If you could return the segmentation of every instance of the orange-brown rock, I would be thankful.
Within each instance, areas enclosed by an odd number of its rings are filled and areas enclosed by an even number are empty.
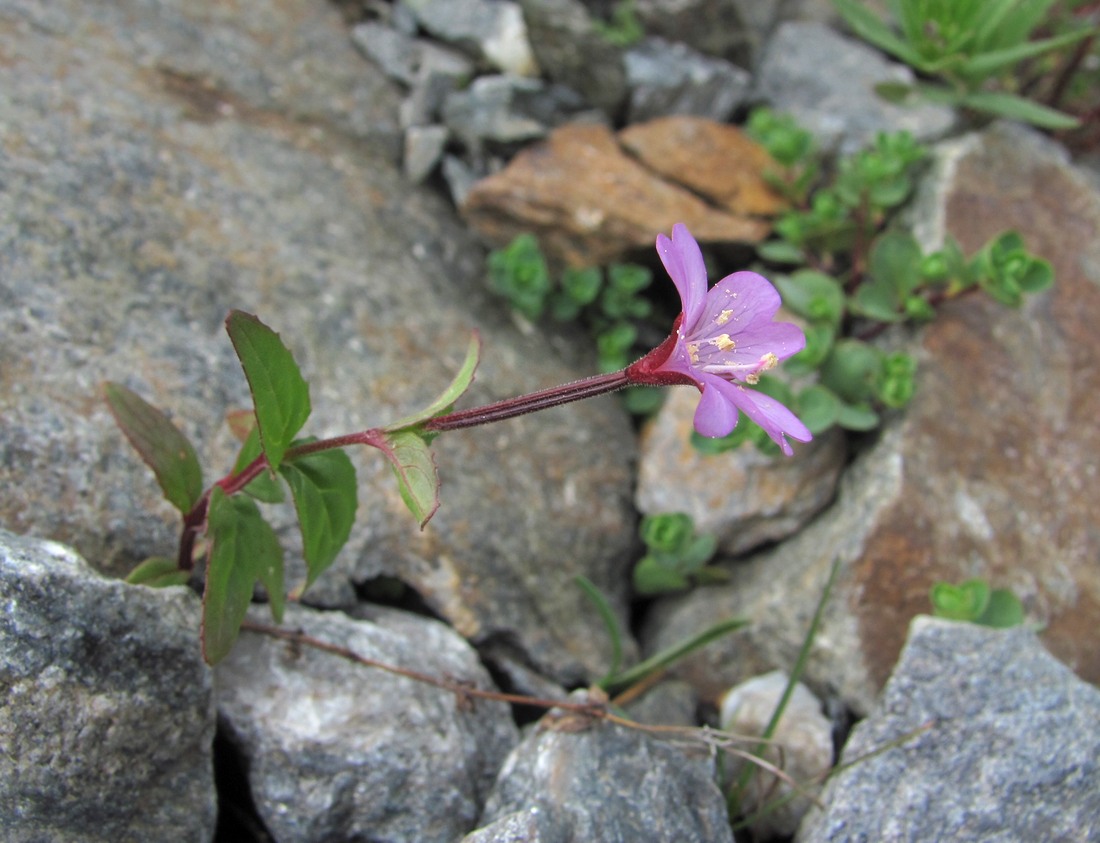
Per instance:
[[[670,116],[627,127],[619,133],[620,143],[646,166],[665,178],[677,182],[733,214],[771,216],[782,210],[785,202],[765,181],[764,174],[776,166],[764,148],[735,126],[695,116]]]
[[[623,151],[612,132],[600,125],[572,124],[557,129],[547,139],[521,152],[502,170],[483,179],[470,190],[462,209],[467,222],[492,244],[503,245],[521,232],[533,232],[552,261],[576,266],[605,264],[620,259],[630,250],[652,245],[657,233],[670,230],[674,223],[684,222],[699,241],[706,243],[758,243],[771,229],[767,222],[719,209],[683,187],[662,178]]]

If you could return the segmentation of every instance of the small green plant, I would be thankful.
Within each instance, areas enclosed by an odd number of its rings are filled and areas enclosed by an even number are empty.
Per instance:
[[[490,288],[507,300],[512,308],[531,321],[537,321],[547,313],[558,322],[578,321],[586,325],[594,336],[599,370],[610,373],[623,368],[640,355],[645,349],[639,341],[639,325],[653,314],[653,303],[644,295],[652,280],[652,273],[645,267],[634,264],[612,264],[605,269],[600,267],[566,268],[555,282],[535,235],[523,232],[507,245],[490,253],[488,260]],[[659,408],[662,398],[660,390],[627,388],[622,394],[628,410],[639,415],[647,415]]]
[[[593,25],[596,32],[607,42],[617,47],[629,47],[641,41],[645,35],[644,29],[637,17],[634,0],[619,0],[612,9],[610,20],[606,22],[598,19],[594,20]]]
[[[898,26],[897,30],[857,0],[832,0],[836,8],[857,35],[938,82],[921,81],[911,85],[893,83],[878,86],[879,93],[897,102],[915,94],[933,101],[1018,120],[1049,129],[1074,128],[1078,121],[1073,117],[1017,94],[1020,83],[1013,72],[1025,61],[1066,48],[1095,33],[1096,29],[1080,25],[1050,37],[1031,40],[1033,34],[1046,20],[1056,0],[890,0],[888,7]]]
[[[651,595],[685,589],[696,583],[722,581],[727,577],[722,569],[706,565],[717,550],[717,540],[713,535],[696,533],[692,518],[684,513],[666,513],[643,517],[640,527],[640,536],[647,549],[646,555],[636,565],[633,575],[635,591],[641,595]]]
[[[1050,263],[1029,253],[1017,232],[1006,232],[994,238],[968,260],[951,237],[939,251],[925,254],[913,234],[889,225],[892,215],[910,196],[926,150],[907,133],[879,134],[872,147],[841,159],[826,175],[809,135],[791,120],[760,108],[750,115],[748,130],[774,157],[778,169],[768,176],[793,206],[775,224],[776,237],[759,247],[760,257],[775,265],[793,267],[789,272],[772,276],[787,309],[803,319],[807,346],[784,363],[785,374],[802,385],[796,390],[779,378],[763,376],[757,388],[793,408],[815,436],[835,426],[856,432],[876,429],[884,411],[904,407],[915,393],[916,363],[908,354],[878,348],[869,341],[891,324],[929,321],[945,301],[979,289],[1005,305],[1019,306],[1025,294],[1041,291],[1054,282]],[[700,449],[713,453],[734,448],[749,440],[769,450],[768,438],[742,425],[724,440],[692,439]]]
[[[1020,599],[1009,589],[991,589],[983,579],[971,579],[957,585],[942,581],[934,584],[929,590],[934,616],[955,620],[967,621],[988,627],[1003,628],[1018,626],[1024,622],[1024,611]]]

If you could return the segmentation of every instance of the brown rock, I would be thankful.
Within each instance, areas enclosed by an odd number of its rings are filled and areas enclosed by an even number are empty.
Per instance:
[[[651,246],[658,232],[667,231],[677,222],[685,223],[699,241],[754,243],[764,238],[770,230],[766,222],[736,216],[715,208],[682,187],[663,180],[622,151],[611,131],[602,126],[573,124],[555,130],[548,139],[520,153],[504,169],[481,180],[470,191],[462,209],[468,223],[493,244],[504,244],[521,232],[534,232],[547,255],[553,260],[576,266],[607,264],[621,258],[628,250]]]
[[[764,148],[752,140],[736,127],[704,118],[689,116],[670,116],[631,126],[618,133],[620,143],[646,166],[665,178],[678,183],[735,214],[769,216],[777,213],[784,208],[784,201],[767,183],[763,174],[776,166]]]
[[[1014,311],[978,294],[952,304],[919,336],[919,387],[911,407],[884,430],[879,442],[859,459],[842,482],[837,503],[796,538],[736,569],[732,585],[700,591],[662,606],[650,629],[649,646],[661,646],[719,616],[742,613],[754,620],[749,630],[690,659],[680,673],[714,695],[733,679],[793,661],[833,559],[841,562],[841,572],[809,665],[810,683],[833,687],[857,710],[866,710],[891,671],[912,616],[930,611],[928,589],[935,581],[982,577],[994,587],[1010,587],[1024,602],[1028,620],[1044,625],[1041,638],[1050,651],[1088,681],[1100,682],[1100,651],[1095,644],[1100,621],[1100,592],[1095,505],[1100,493],[1096,454],[1100,453],[1100,340],[1091,322],[1100,307],[1100,197],[1055,144],[1021,128],[999,126],[943,146],[920,213],[929,226],[951,232],[969,253],[1006,228],[1018,229],[1033,252],[1048,257],[1055,266],[1056,286]]]
[[[847,456],[846,439],[837,428],[804,445],[797,442],[795,458],[767,456],[750,444],[723,454],[708,455],[700,452],[689,441],[699,394],[693,387],[673,388],[660,412],[642,433],[636,505],[642,513],[685,512],[692,517],[698,532],[716,534],[721,554],[740,555],[766,542],[781,540],[797,531],[830,501]]]

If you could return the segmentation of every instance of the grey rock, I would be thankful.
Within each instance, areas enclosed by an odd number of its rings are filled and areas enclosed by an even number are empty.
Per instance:
[[[403,0],[403,5],[412,11],[420,25],[435,37],[462,48],[500,72],[534,77],[540,73],[532,51],[522,11],[518,5],[508,0]]]
[[[644,515],[681,511],[691,516],[698,532],[716,535],[721,554],[739,556],[761,545],[793,535],[831,502],[846,462],[847,448],[844,435],[837,428],[818,437],[809,445],[798,445],[794,458],[767,455],[750,445],[724,454],[704,455],[691,444],[694,410],[698,402],[697,391],[692,389],[669,390],[669,398],[643,431],[635,504]]]
[[[257,812],[278,841],[377,839],[423,843],[452,841],[472,828],[504,757],[519,738],[506,703],[461,698],[452,692],[372,667],[356,664],[334,654],[245,631],[228,657],[216,668],[218,709],[230,736],[244,756]],[[493,686],[472,649],[449,628],[439,622],[395,610],[374,609],[361,621],[337,612],[320,613],[292,605],[285,615],[285,625],[369,659],[483,689]]]
[[[202,661],[198,645],[199,600],[185,588],[155,590],[103,578],[71,550],[54,542],[19,536],[0,529],[0,836],[11,843],[113,843],[135,840],[211,841],[216,815],[212,749],[215,717],[211,674]]]
[[[944,106],[925,104],[902,106],[890,104],[875,95],[874,86],[883,82],[912,83],[913,75],[909,68],[889,61],[870,46],[842,35],[821,23],[792,21],[780,25],[767,43],[757,69],[753,97],[765,102],[777,111],[790,114],[813,133],[822,147],[844,154],[852,153],[871,143],[878,132],[908,131],[919,140],[933,140],[945,135],[955,122],[953,110]]]
[[[441,170],[448,187],[451,198],[456,206],[461,206],[476,182],[484,175],[474,168],[470,163],[459,156],[444,154],[442,163]]]
[[[698,725],[697,711],[699,704],[698,693],[688,683],[678,680],[667,680],[659,683],[644,693],[641,697],[627,705],[627,711],[631,718],[637,722],[653,725],[690,727]]]
[[[624,103],[627,93],[626,74],[621,50],[607,42],[595,29],[589,11],[580,0],[520,0],[535,55],[544,75],[553,81],[579,92],[589,104],[604,111],[614,119]]]
[[[449,383],[475,328],[484,340],[483,361],[465,407],[569,381],[595,370],[574,347],[535,330],[521,333],[484,287],[484,252],[440,196],[411,187],[399,170],[398,93],[353,50],[337,9],[294,11],[290,5],[227,17],[219,4],[174,0],[89,3],[70,1],[0,16],[0,50],[8,57],[0,202],[0,336],[0,525],[69,543],[101,569],[121,573],[144,557],[174,553],[179,515],[163,502],[152,476],[118,432],[98,393],[102,379],[120,380],[169,414],[195,444],[209,483],[231,469],[238,445],[224,425],[225,411],[250,405],[247,386],[224,332],[223,319],[231,307],[254,311],[285,338],[311,385],[314,414],[304,433],[326,437],[387,423],[427,404]],[[634,514],[630,501],[634,441],[625,413],[607,397],[479,430],[449,434],[436,442],[444,505],[426,531],[417,531],[395,489],[390,468],[374,452],[354,452],[362,504],[349,546],[306,597],[324,605],[354,606],[357,586],[382,575],[397,576],[470,639],[510,638],[533,666],[571,684],[604,669],[611,649],[573,576],[583,570],[625,615]],[[292,511],[276,507],[269,514],[287,545],[292,585],[303,572]]]
[[[483,828],[521,814],[505,823],[531,823],[537,809],[538,840],[598,840],[604,843],[630,843],[644,839],[653,843],[733,843],[724,800],[714,780],[714,761],[706,749],[691,751],[662,741],[640,731],[604,722],[588,722],[580,715],[557,716],[552,712],[513,750],[498,777],[481,820]],[[510,839],[502,833],[483,840],[501,841]]]
[[[567,828],[554,824],[543,809],[535,806],[502,817],[488,825],[469,834],[463,838],[462,843],[568,843],[575,839]]]
[[[788,838],[797,831],[832,764],[833,756],[832,725],[823,714],[820,700],[801,682],[795,684],[764,754],[765,759],[782,770],[799,787],[798,791],[785,781],[761,769],[755,771],[741,797],[740,804],[743,813],[750,816],[758,811],[764,812],[749,824],[755,839]],[[723,699],[720,712],[721,729],[745,738],[760,737],[764,734],[789,684],[789,677],[783,671],[775,671],[737,684]],[[734,758],[727,769],[728,779],[736,781],[746,760]]]
[[[444,149],[450,134],[446,126],[412,126],[406,132],[404,165],[405,173],[413,183],[419,183],[431,174],[442,159]]]
[[[469,150],[479,153],[486,141],[501,143],[516,143],[542,138],[549,128],[538,119],[524,112],[516,103],[525,96],[536,97],[546,91],[546,86],[538,80],[502,75],[490,75],[477,78],[468,89],[452,93],[445,100],[442,113],[444,122],[464,143]]]
[[[823,795],[825,812],[815,811],[806,819],[798,838],[801,843],[860,840],[970,840],[974,841],[1091,840],[1100,826],[1100,690],[1078,679],[1044,650],[1033,633],[1025,629],[996,630],[920,616],[913,621],[905,649],[873,713],[853,730],[841,762],[856,761],[832,779]]]
[[[760,34],[747,25],[761,17],[762,13],[776,4],[769,0],[654,0],[634,0],[636,14],[646,33],[686,45],[705,54],[735,61],[743,67],[751,67],[753,59],[759,47]]]
[[[635,123],[673,114],[687,114],[705,117],[718,121],[726,121],[744,99],[750,87],[751,78],[748,72],[726,61],[701,54],[684,45],[652,37],[626,51],[624,58],[629,95],[628,122]]]

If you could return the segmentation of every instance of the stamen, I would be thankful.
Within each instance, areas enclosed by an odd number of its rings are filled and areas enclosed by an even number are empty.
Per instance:
[[[729,334],[722,334],[713,339],[713,343],[720,351],[725,352],[730,351],[736,348],[736,342],[731,338]]]
[[[715,324],[719,326],[726,324],[732,316],[734,311],[731,308],[723,311],[715,318]]]

